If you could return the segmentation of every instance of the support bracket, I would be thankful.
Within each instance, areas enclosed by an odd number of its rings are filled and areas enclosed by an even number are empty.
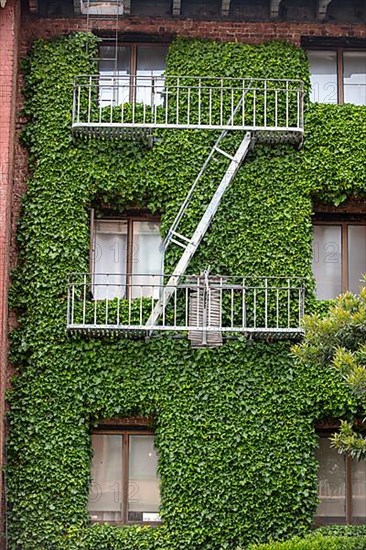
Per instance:
[[[230,9],[230,6],[231,0],[222,0],[221,11],[222,16],[224,17],[228,17]]]
[[[180,16],[181,14],[181,0],[173,0],[172,13],[173,16]]]
[[[281,2],[281,0],[271,0],[270,3],[270,15],[271,19],[277,19],[279,15],[279,9]]]
[[[319,20],[324,20],[325,16],[326,17],[328,5],[330,4],[332,0],[319,0],[318,5],[318,16]]]

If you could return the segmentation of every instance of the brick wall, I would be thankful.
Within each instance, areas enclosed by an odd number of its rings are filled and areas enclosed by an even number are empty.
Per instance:
[[[4,420],[5,402],[4,393],[7,382],[8,322],[7,292],[9,281],[9,257],[10,227],[10,214],[12,187],[14,168],[14,143],[15,121],[16,90],[18,61],[18,32],[20,20],[20,3],[16,0],[9,0],[4,8],[0,8],[0,41],[1,45],[0,54],[0,450],[2,450],[4,445],[5,424]],[[0,451],[0,465],[1,471],[3,464],[3,453]],[[1,499],[0,517],[3,518],[3,507]],[[0,490],[2,493],[2,478],[0,478]]]
[[[271,40],[284,40],[300,46],[301,36],[344,37],[354,37],[366,39],[366,24],[353,24],[343,25],[332,23],[321,23],[259,22],[204,21],[186,19],[174,20],[170,19],[129,17],[120,19],[118,26],[120,32],[128,34],[148,34],[166,36],[184,36],[192,38],[209,38],[217,40],[246,42],[254,44]],[[50,37],[58,34],[87,29],[87,23],[86,18],[58,19],[41,19],[34,16],[29,16],[25,18],[23,27],[26,31],[24,47],[29,46],[33,39],[39,37]],[[111,20],[103,20],[98,22],[95,18],[90,22],[90,29],[101,30],[115,30],[115,22]]]

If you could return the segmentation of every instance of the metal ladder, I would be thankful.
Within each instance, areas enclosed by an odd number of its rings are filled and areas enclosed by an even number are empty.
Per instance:
[[[179,282],[181,277],[185,272],[191,260],[208,229],[219,207],[222,197],[237,173],[248,152],[253,141],[253,137],[251,132],[247,132],[241,142],[234,155],[229,154],[219,146],[230,130],[224,130],[217,139],[186,197],[163,243],[164,255],[170,243],[173,243],[183,248],[183,253],[167,283],[146,324],[146,325],[152,329],[165,309]],[[231,161],[222,179],[196,228],[192,236],[188,237],[178,232],[179,224],[191,202],[197,185],[210,162],[218,153]],[[242,96],[229,119],[227,125],[231,124],[236,114],[241,107],[246,94],[250,90],[250,86]]]

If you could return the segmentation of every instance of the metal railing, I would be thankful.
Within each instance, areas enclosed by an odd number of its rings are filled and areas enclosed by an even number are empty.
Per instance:
[[[208,277],[187,275],[177,286],[172,287],[172,294],[168,303],[163,304],[163,310],[156,325],[149,324],[148,320],[158,300],[164,298],[168,276],[156,275],[135,275],[127,276],[108,274],[70,274],[68,284],[67,329],[72,332],[102,334],[108,332],[134,333],[144,335],[153,331],[174,331],[229,333],[302,334],[301,323],[304,313],[305,286],[302,278],[263,277],[240,277],[212,276]]]
[[[73,102],[72,127],[74,132],[81,133],[93,130],[126,128],[151,130],[157,128],[263,131],[274,131],[302,133],[304,124],[304,89],[303,82],[299,80],[200,77],[186,76],[110,76],[102,75],[83,75],[75,77]],[[236,107],[243,97],[241,107],[235,112]]]

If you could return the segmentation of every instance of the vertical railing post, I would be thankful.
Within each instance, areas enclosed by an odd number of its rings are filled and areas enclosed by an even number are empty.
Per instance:
[[[90,125],[91,119],[91,112],[92,94],[92,76],[90,76],[89,79],[88,98],[88,116],[87,121]]]
[[[73,96],[72,115],[72,123],[74,124],[79,121],[76,120],[76,106],[77,90],[78,90],[76,78],[75,77],[74,82]]]
[[[242,327],[243,329],[246,328],[247,323],[246,312],[246,295],[245,278],[243,278],[242,285]]]
[[[257,91],[255,87],[253,90],[253,127],[256,127],[256,91]]]
[[[105,307],[105,324],[107,327],[108,323],[109,303],[109,274],[106,275],[107,281],[107,287]]]
[[[275,92],[275,126],[277,129],[278,123],[278,91],[276,87]]]
[[[210,127],[212,124],[212,88],[210,85],[209,90],[209,123]]]
[[[223,123],[223,87],[223,79],[221,78],[220,96],[220,124],[222,127]]]
[[[201,113],[202,95],[202,80],[203,79],[199,78],[198,87],[198,123],[200,126],[201,122]]]
[[[291,292],[290,279],[288,279],[287,282],[287,292],[288,300],[287,298],[288,312],[288,327],[286,328],[290,328],[291,324]]]
[[[74,323],[74,317],[75,299],[75,284],[72,284],[72,297],[71,310],[71,314],[72,326]]]
[[[268,280],[269,279],[265,278],[265,328],[268,328]]]
[[[264,83],[264,127],[267,127],[267,80],[265,80]]]
[[[71,296],[70,289],[71,281],[71,277],[69,274],[68,278],[67,291],[67,326],[71,324],[70,313],[70,300]]]
[[[77,91],[77,123],[80,123],[80,118],[81,100],[81,92],[82,84],[78,84]]]
[[[180,80],[178,76],[177,80],[176,95],[176,123],[178,126],[179,122],[179,108],[180,90]]]
[[[141,283],[139,286],[140,290],[140,294],[139,313],[139,324],[141,328],[143,325],[143,286]]]
[[[290,81],[286,80],[286,92],[285,90],[286,98],[286,117],[285,124],[287,130],[289,126],[289,82]]]
[[[84,274],[83,294],[83,325],[87,324],[86,323],[86,300],[87,290],[86,292],[87,284],[87,276],[88,275]]]

